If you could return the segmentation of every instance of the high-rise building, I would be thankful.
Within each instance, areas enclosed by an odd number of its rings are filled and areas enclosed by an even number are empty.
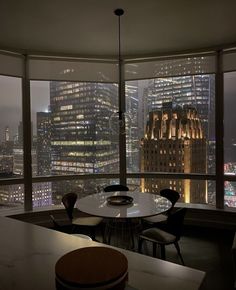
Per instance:
[[[22,125],[21,121],[18,128],[18,138],[17,142],[13,146],[12,151],[10,155],[6,155],[0,156],[0,171],[2,171],[4,166],[4,174],[10,177],[24,176],[23,163],[23,143],[22,132],[23,134]],[[19,204],[23,205],[24,201],[24,186],[20,184],[15,184],[13,185],[5,185],[1,186],[0,195],[0,202],[14,205]],[[33,203],[33,207],[44,206],[52,204],[52,197],[51,182],[45,182],[43,183],[34,183],[32,187],[33,191],[32,196]],[[32,163],[32,173],[34,176],[38,174],[37,163],[37,158],[36,149],[33,142],[32,144],[33,146],[31,151]],[[6,144],[13,144],[13,142],[9,141],[3,143]],[[6,163],[5,160],[8,160],[8,168]],[[49,158],[49,155],[45,157]],[[47,160],[44,161],[47,162]]]
[[[214,101],[215,95],[215,79],[214,75],[209,75],[203,74],[201,75],[189,75],[185,76],[173,77],[157,78],[150,81],[149,86],[148,101],[149,111],[159,109],[166,103],[172,102],[173,106],[178,105],[182,106],[187,105],[191,105],[196,109],[201,120],[205,136],[211,140],[214,139],[214,115],[215,105]],[[176,66],[178,63],[176,61]]]
[[[119,161],[118,150],[118,134],[111,131],[109,127],[109,119],[111,115],[118,111],[117,85],[111,84],[80,82],[50,82],[50,101],[52,129],[51,134],[51,145],[52,153],[51,157],[52,175],[86,173],[111,173],[118,172]],[[55,199],[53,203],[61,202],[61,196],[66,191],[62,187],[54,184],[53,189]],[[78,186],[82,186],[83,190],[86,191],[86,187],[91,188],[87,180],[77,182]],[[67,183],[63,182],[65,188]],[[71,187],[69,181],[67,185]]]
[[[128,82],[127,82],[125,87],[126,99],[126,109],[127,107],[126,114],[126,157],[127,171],[136,171],[136,173],[139,169],[139,137],[138,130],[139,132],[138,123],[138,110],[139,100],[138,96],[139,90],[138,81],[130,81]]]
[[[9,128],[7,125],[5,128],[5,136],[4,140],[5,142],[9,142],[10,140],[10,135]]]
[[[168,62],[164,61],[162,65],[159,68],[163,75],[169,75],[170,73],[177,76],[156,78],[149,81],[147,103],[147,111],[149,112],[153,110],[161,109],[165,103],[172,102],[173,106],[179,106],[190,105],[194,107],[197,111],[202,124],[202,127],[207,144],[206,148],[207,152],[207,167],[205,173],[214,174],[215,172],[215,78],[214,74],[204,74],[204,66],[208,64],[206,58],[202,57],[203,58],[194,58],[189,60],[189,63],[185,63],[182,67],[182,59]],[[215,183],[208,180],[207,187],[208,202],[214,205],[215,199]],[[178,71],[179,67],[181,71],[184,68],[181,76],[178,76]],[[194,72],[197,74],[192,74],[191,67],[194,67]]]
[[[42,175],[42,176],[51,174],[51,113],[49,112],[37,112],[37,141],[36,145],[37,157],[37,161],[38,175]]]
[[[201,121],[195,108],[187,106],[179,107],[172,107],[172,103],[166,103],[165,107],[160,110],[153,111],[149,113],[149,119],[147,123],[145,136],[142,141],[142,149],[141,153],[142,157],[141,170],[145,172],[162,172],[185,173],[206,173],[206,141]],[[149,178],[142,181],[142,191],[155,193],[164,188],[170,188],[176,190],[182,194],[181,197],[182,201],[196,203],[207,203],[206,188],[206,181],[199,180],[173,179],[155,179]]]

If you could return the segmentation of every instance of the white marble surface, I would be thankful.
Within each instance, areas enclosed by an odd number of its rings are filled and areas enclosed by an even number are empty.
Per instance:
[[[86,240],[75,236],[62,233],[27,223],[4,217],[0,217],[0,226],[1,230],[0,243],[0,290],[55,290],[55,263],[61,256],[68,252],[82,247],[93,246],[106,246],[103,244]],[[139,290],[172,290],[176,289],[187,290],[192,290],[199,289],[204,277],[205,273],[200,271],[172,263],[125,250],[117,249],[126,255],[128,260],[129,270],[129,285]]]
[[[159,214],[164,212],[168,210],[171,206],[171,202],[167,199],[158,195],[153,194],[149,193],[136,192],[124,191],[118,191],[116,192],[103,192],[90,195],[78,200],[77,203],[77,208],[81,211],[93,215],[102,217],[113,218],[138,218],[151,216]],[[107,198],[116,195],[125,195],[129,196],[133,198],[133,203],[129,205],[111,205],[107,202]]]

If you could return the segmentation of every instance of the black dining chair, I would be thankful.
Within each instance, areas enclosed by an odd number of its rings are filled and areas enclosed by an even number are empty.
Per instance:
[[[141,220],[145,223],[153,225],[159,223],[161,223],[166,222],[169,215],[173,209],[176,203],[180,197],[180,195],[177,191],[170,189],[166,188],[168,189],[162,189],[160,192],[160,196],[167,198],[171,203],[171,207],[169,210],[162,214],[157,215],[150,217],[144,218]]]
[[[185,208],[181,208],[173,212],[171,212],[168,217],[165,231],[156,227],[150,228],[143,231],[141,233],[139,236],[138,246],[138,250],[141,254],[142,244],[144,240],[154,243],[153,244],[153,256],[156,257],[156,249],[157,245],[159,245],[161,250],[161,258],[165,260],[166,257],[165,252],[165,246],[167,245],[174,244],[175,247],[182,263],[184,266],[184,261],[180,251],[180,248],[178,242],[180,240],[182,233],[184,219],[187,209]]]
[[[103,190],[105,191],[103,192],[107,192],[122,191],[129,191],[129,188],[127,186],[120,184],[114,184],[116,185],[112,185],[106,186]]]
[[[70,221],[66,220],[67,221],[63,220],[56,220],[56,218],[52,214],[50,215],[49,216],[51,220],[53,225],[53,229],[57,231],[59,231],[65,233],[71,234],[73,231],[73,227],[74,227],[71,223]]]
[[[74,227],[72,232],[74,232],[75,231],[77,227],[87,227],[90,231],[92,239],[95,240],[95,236],[96,228],[103,220],[102,218],[93,216],[84,217],[80,217],[74,218],[73,214],[74,208],[74,206],[77,200],[77,194],[73,192],[65,194],[62,198],[62,202],[65,207],[67,214],[71,223]]]

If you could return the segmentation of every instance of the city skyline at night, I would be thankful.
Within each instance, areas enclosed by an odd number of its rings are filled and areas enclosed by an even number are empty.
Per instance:
[[[118,169],[118,148],[118,142],[113,149],[107,145],[111,140],[106,137],[112,138],[112,134],[117,133],[111,128],[110,119],[118,110],[117,85],[103,83],[75,82],[59,82],[31,81],[32,140],[32,154],[34,171],[32,176],[85,173],[116,173]],[[129,118],[126,129],[126,159],[128,172],[146,172],[150,170],[142,170],[141,161],[141,141],[146,133],[146,124],[150,113],[165,106],[170,102],[175,106],[192,105],[197,110],[203,127],[207,145],[207,165],[206,170],[200,173],[214,173],[215,169],[214,116],[214,75],[197,75],[193,76],[182,76],[170,78],[158,78],[150,80],[130,81],[126,82],[126,114]],[[21,104],[11,103],[8,97],[9,116],[4,113],[0,117],[4,118],[1,129],[1,166],[17,175],[23,175],[23,147],[19,145],[19,141],[22,137],[22,124],[20,114],[15,111],[21,111]],[[233,127],[228,125],[234,116],[227,114],[226,118],[225,165],[225,174],[236,174],[234,152],[227,149],[234,146]],[[226,96],[231,108],[234,92],[232,75],[226,78]],[[208,197],[205,201],[212,205],[215,201],[214,192],[215,192],[214,183],[208,182]],[[13,77],[7,80],[9,89],[5,94],[19,94],[20,86],[19,79],[15,80],[19,89],[14,90]],[[232,196],[226,203],[231,206],[236,206],[233,195],[234,183],[227,184],[226,196]],[[57,198],[55,202],[52,195],[45,197],[54,203],[60,203],[60,195],[56,193],[61,186],[50,186],[44,190],[51,190]],[[198,199],[191,199],[196,203],[204,203],[204,198]],[[140,186],[140,182],[131,181],[134,186]],[[50,133],[45,131],[50,122]],[[102,187],[106,184],[103,180],[98,187]],[[80,182],[79,186],[83,188],[86,183]],[[41,201],[37,201],[34,206],[39,206]],[[157,168],[150,171],[162,171]],[[225,111],[229,107],[226,102]],[[8,77],[2,77],[1,82]],[[71,144],[76,144],[72,150]],[[40,194],[35,196],[40,200]],[[168,167],[163,171],[169,172]],[[192,201],[189,197],[186,202]],[[9,150],[5,148],[7,143]],[[12,147],[12,153],[8,154]],[[194,173],[191,169],[188,173]],[[41,188],[35,189],[40,192]],[[3,195],[6,196],[6,189]]]

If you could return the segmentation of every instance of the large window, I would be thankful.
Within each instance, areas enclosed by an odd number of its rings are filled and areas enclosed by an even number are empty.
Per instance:
[[[119,183],[119,180],[115,178],[111,179],[98,179],[92,178],[94,179],[86,179],[68,180],[48,182],[36,183],[33,184],[33,193],[32,197],[33,201],[33,207],[37,207],[52,206],[61,205],[62,197],[67,193],[71,192],[75,192],[78,196],[78,198],[81,198],[91,194],[97,193],[103,190],[103,188],[109,185],[115,184]]]
[[[160,188],[169,188],[178,191],[180,194],[180,198],[178,202],[186,203],[207,204],[211,206],[215,206],[216,201],[215,200],[215,181],[211,180],[201,180],[181,179],[171,178],[171,179],[159,177],[160,178],[135,178],[131,179],[131,178],[127,179],[127,184],[132,191],[151,192],[156,193],[154,194],[159,194]],[[207,189],[212,188],[212,190],[210,193]]]
[[[92,174],[97,173],[119,173],[119,168],[118,133],[111,130],[109,121],[112,115],[118,111],[117,84],[78,82],[64,82],[52,81],[48,82],[32,81],[31,86],[32,110],[33,141],[32,156],[32,168],[34,176],[55,175],[62,175],[84,173]]]
[[[225,175],[230,176],[236,176],[236,134],[235,130],[236,116],[235,112],[236,100],[236,71],[232,72],[228,72],[224,74],[224,171]],[[231,207],[236,207],[236,183],[231,181],[225,181],[225,205]]]
[[[22,87],[20,78],[5,76],[0,76],[0,180],[9,179],[22,178],[24,173],[23,170],[23,142],[22,119]],[[7,186],[0,186],[0,206],[3,210],[4,207],[15,207],[24,204],[24,187],[21,185],[13,185]]]
[[[126,82],[126,104],[127,108],[126,113],[127,125],[126,136],[127,168],[128,172],[160,172],[183,173],[198,173],[203,174],[215,172],[215,135],[214,131],[215,109],[215,76],[211,74],[196,75],[160,78],[145,80],[130,81]],[[204,181],[190,181],[181,184],[180,188],[175,186],[179,191],[188,192],[188,198],[184,199],[186,202],[199,203],[206,203],[210,200],[215,200],[215,191],[211,184]],[[173,184],[177,181],[168,180],[150,179],[146,178],[144,181],[144,189],[149,192],[157,192],[166,187],[174,188]],[[201,191],[201,194],[195,194],[196,191]]]
[[[113,83],[83,82],[39,81],[31,81],[32,125],[33,138],[31,154],[32,154],[32,170],[33,176],[61,175],[80,174],[119,173],[119,153],[118,134],[112,128],[110,122],[112,116],[116,115],[118,108],[117,85]],[[68,182],[64,181],[58,187],[56,182],[49,183],[45,182],[45,192],[50,193],[42,197],[42,203],[39,202],[39,194],[37,194],[37,199],[32,201],[35,206],[46,205],[50,203],[50,199],[49,195],[51,195],[51,204],[56,204],[61,202],[61,197],[68,188]],[[87,189],[89,182],[83,180],[75,182],[88,193]],[[34,187],[34,192],[41,192],[42,184]],[[97,187],[104,185],[102,181],[97,180]]]
[[[236,207],[236,145],[234,103],[236,76],[236,54],[228,51],[223,53],[223,64],[224,80],[221,84],[220,53],[216,58],[216,53],[199,54],[195,56],[185,56],[159,58],[148,60],[125,60],[121,78],[121,90],[118,90],[119,76],[116,61],[69,59],[57,57],[29,56],[25,67],[23,57],[15,54],[0,54],[0,97],[1,106],[0,117],[1,121],[0,132],[1,151],[0,158],[0,203],[1,207],[10,207],[26,204],[27,209],[31,209],[31,196],[33,208],[60,204],[62,195],[69,191],[75,191],[81,196],[96,192],[109,183],[118,182],[118,176],[133,190],[157,193],[164,187],[175,189],[181,193],[181,201],[186,203],[205,204],[222,207],[223,203],[227,206]],[[215,127],[215,119],[219,127],[224,125],[224,140],[219,140],[220,135]],[[26,157],[31,155],[32,163],[28,167]],[[219,193],[219,184],[224,185],[225,192]],[[27,139],[31,132],[31,147],[27,145]],[[126,163],[120,152],[126,151]],[[224,113],[220,106],[224,96]],[[120,116],[124,117],[126,122],[121,122]],[[220,92],[224,84],[224,95]]]

